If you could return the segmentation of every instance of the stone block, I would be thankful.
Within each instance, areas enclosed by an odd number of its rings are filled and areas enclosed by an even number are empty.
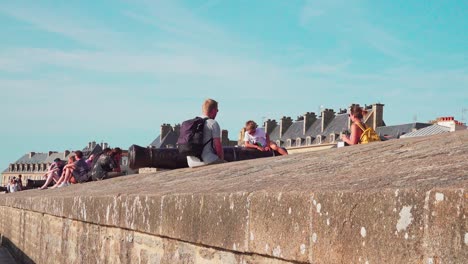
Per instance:
[[[312,200],[312,230],[311,234],[312,248],[309,262],[317,263],[340,263],[344,262],[357,263],[419,263],[423,258],[421,241],[424,234],[424,208],[425,190],[391,190],[380,192],[347,192],[337,193],[333,192],[315,193]]]
[[[434,189],[426,193],[424,221],[424,237],[422,240],[424,244],[425,260],[426,263],[468,263],[468,207],[467,209],[468,193],[463,189]]]
[[[258,192],[250,195],[249,238],[249,252],[267,255],[282,259],[287,259],[302,262],[307,262],[310,248],[310,210],[311,206],[310,199],[310,194],[297,192],[286,193]]]
[[[220,248],[225,248],[229,250],[243,252],[248,251],[249,204],[248,197],[248,193],[241,192],[239,193],[203,195],[203,203],[200,209],[200,219],[196,220],[200,223],[199,243]]]
[[[120,197],[121,201],[121,206],[120,217],[121,221],[119,227],[125,228],[137,231],[159,235],[161,227],[161,208],[162,196],[154,195],[126,195]]]
[[[162,202],[161,206],[162,210],[161,231],[161,235],[189,242],[198,243],[200,236],[201,225],[204,225],[201,221],[200,213],[203,202],[203,196],[196,194],[177,194],[173,195],[167,195],[162,197]]]

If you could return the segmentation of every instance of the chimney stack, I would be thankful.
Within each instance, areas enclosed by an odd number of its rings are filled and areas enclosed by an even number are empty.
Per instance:
[[[372,109],[374,114],[373,124],[373,128],[374,130],[378,127],[383,126],[383,110],[384,104],[377,103],[372,105]]]
[[[287,117],[283,116],[280,120],[280,131],[279,136],[280,138],[284,135],[288,128],[292,125],[293,121],[292,121],[291,117]]]
[[[180,134],[180,129],[181,125],[179,124],[175,124],[173,128],[173,130],[176,134],[178,137]]]
[[[30,152],[29,154],[29,158],[31,158],[37,153],[33,152]]]
[[[276,120],[273,120],[269,119],[265,121],[263,127],[264,125],[264,129],[266,134],[270,135],[277,125],[277,124]]]
[[[303,135],[305,135],[307,131],[316,120],[316,114],[313,112],[306,112],[303,116],[304,123],[303,130]]]
[[[94,149],[96,147],[96,143],[94,140],[91,144],[91,146],[90,150]]]
[[[165,137],[172,131],[172,126],[169,124],[163,124],[161,125],[160,136],[160,142],[162,142]]]
[[[228,130],[224,129],[221,132],[221,140],[222,146],[227,146],[229,145]]]
[[[88,142],[88,148],[90,151],[92,147],[92,143],[90,142]]]
[[[333,119],[335,117],[335,113],[333,109],[323,109],[321,115],[322,115],[322,119],[321,132],[325,132],[324,131],[328,125]]]

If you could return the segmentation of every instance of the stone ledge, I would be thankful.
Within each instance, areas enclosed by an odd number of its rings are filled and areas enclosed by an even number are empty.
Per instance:
[[[12,224],[3,219],[6,208],[18,208],[25,214],[34,212],[81,223],[145,233],[150,235],[246,254],[256,254],[290,261],[316,263],[336,263],[342,261],[360,263],[416,263],[440,260],[446,263],[461,263],[468,259],[468,224],[466,210],[468,174],[468,130],[435,137],[399,140],[325,151],[212,166],[196,169],[181,169],[154,174],[129,176],[111,180],[71,186],[60,190],[32,191],[0,196],[0,204],[3,208],[0,233],[4,234],[6,228]]]

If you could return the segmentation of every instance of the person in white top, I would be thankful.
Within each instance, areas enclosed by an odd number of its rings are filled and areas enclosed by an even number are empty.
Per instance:
[[[187,160],[189,167],[193,168],[210,164],[214,164],[225,163],[224,156],[224,151],[222,146],[221,137],[221,130],[219,125],[217,121],[215,121],[218,111],[218,102],[212,99],[206,99],[202,106],[202,114],[200,117],[204,118],[208,118],[205,122],[203,133],[203,142],[207,142],[211,141],[211,143],[207,143],[204,147],[201,155],[202,161],[196,157],[192,156],[187,156]]]
[[[246,122],[245,129],[245,133],[244,137],[245,147],[249,148],[253,148],[262,151],[268,151],[273,150],[277,152],[282,155],[286,155],[288,154],[286,150],[282,148],[277,146],[275,143],[270,141],[269,137],[262,128],[258,128],[257,124],[254,121],[250,120]]]

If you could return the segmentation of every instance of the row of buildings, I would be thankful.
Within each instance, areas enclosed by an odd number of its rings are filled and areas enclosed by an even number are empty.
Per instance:
[[[17,160],[9,165],[2,173],[2,185],[5,185],[10,179],[19,175],[22,175],[23,183],[25,185],[28,179],[35,180],[43,180],[46,172],[55,159],[58,158],[66,162],[71,155],[74,155],[74,151],[66,150],[62,152],[54,151],[50,151],[43,153],[30,152],[25,154]],[[94,141],[87,144],[82,150],[85,157],[102,152],[104,148],[110,147],[108,143],[103,143],[99,144]],[[122,160],[120,165],[122,170],[125,174],[130,174],[135,173],[128,166],[128,151],[123,150]]]
[[[288,149],[289,153],[317,150],[334,147],[340,140],[342,134],[349,131],[351,124],[348,114],[349,109],[340,109],[336,112],[332,109],[323,109],[318,115],[313,112],[308,112],[294,119],[284,116],[277,121],[269,119],[264,122],[263,127],[271,140],[281,147]],[[363,106],[364,116],[363,120],[368,127],[372,127],[380,136],[384,140],[397,139],[405,137],[431,135],[435,134],[448,132],[462,129],[466,129],[466,125],[456,120],[452,117],[442,117],[426,123],[417,122],[397,125],[387,126],[383,118],[384,114],[384,104],[377,103]],[[157,148],[175,148],[180,129],[180,125],[161,124],[159,136],[149,144],[150,147]],[[222,130],[222,144],[225,146],[243,146],[244,130],[241,128],[237,141],[229,140],[227,130]]]
[[[313,112],[308,112],[298,117],[294,120],[290,117],[283,116],[279,121],[269,119],[264,122],[263,126],[270,139],[278,145],[287,149],[289,153],[312,151],[335,147],[340,140],[342,134],[348,132],[351,124],[348,114],[348,109],[340,109],[336,112],[332,109],[323,109],[318,115]],[[466,129],[466,125],[456,120],[452,117],[442,117],[426,123],[415,123],[387,126],[383,118],[385,105],[378,103],[364,106],[364,116],[363,120],[368,127],[373,127],[383,140],[397,139],[405,137],[424,136]],[[50,151],[46,153],[37,153],[31,152],[26,154],[10,165],[2,174],[3,183],[13,176],[23,175],[23,179],[40,179],[55,158],[66,160],[74,153],[67,151],[62,152]],[[176,148],[176,144],[180,131],[180,125],[161,124],[160,133],[148,146],[154,148]],[[227,129],[222,131],[222,146],[243,146],[244,131],[242,128],[238,136],[238,140],[229,140]],[[100,151],[109,145],[105,143],[97,144],[91,141],[83,150],[86,156]],[[124,150],[121,167],[127,174],[136,173],[128,168],[128,153]]]

